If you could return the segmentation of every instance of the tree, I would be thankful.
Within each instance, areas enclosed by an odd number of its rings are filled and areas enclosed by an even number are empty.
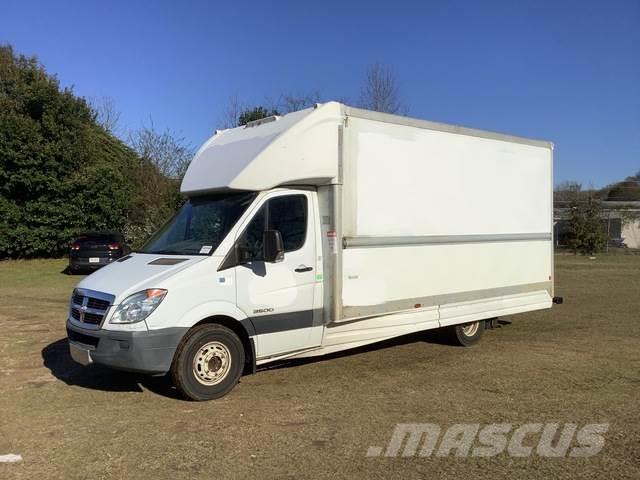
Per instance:
[[[401,101],[398,84],[390,68],[381,64],[377,63],[370,66],[367,71],[365,83],[361,91],[359,106],[366,109],[387,113],[407,115],[408,111],[408,107]]]
[[[70,88],[61,88],[56,77],[48,74],[35,57],[27,57],[15,54],[11,46],[0,46],[0,257],[53,256],[64,253],[73,237],[83,230],[124,228],[131,208],[131,195],[136,187],[128,172],[137,164],[137,156],[133,151],[96,122],[95,115],[85,99],[77,97]]]
[[[247,123],[264,118],[275,115],[279,115],[278,111],[273,109],[269,110],[269,109],[262,106],[257,106],[243,112],[239,117],[238,122],[238,126],[246,125]]]
[[[276,103],[272,106],[272,110],[276,111],[280,111],[285,114],[305,109],[313,106],[322,101],[318,91],[313,91],[305,94],[285,94],[281,95]]]
[[[230,97],[218,123],[218,129],[224,129],[233,128],[244,125],[249,122],[273,115],[287,114],[296,111],[311,107],[320,102],[320,94],[316,91],[303,94],[282,94],[274,101],[267,98],[264,105],[259,105],[254,107],[250,107],[236,94]]]
[[[106,96],[105,96],[91,100],[90,105],[95,115],[96,122],[105,130],[115,136],[119,136],[120,130],[119,122],[121,114],[117,109],[113,98]]]
[[[608,190],[607,200],[612,201],[640,201],[640,180],[636,180],[634,177],[630,177],[626,180],[615,184]]]
[[[168,129],[163,132],[157,131],[152,120],[149,125],[144,125],[138,130],[131,132],[128,137],[129,144],[136,152],[142,160],[148,161],[155,165],[160,173],[168,178],[181,179],[184,175],[195,152],[192,146],[186,142],[185,138]]]
[[[229,98],[228,102],[222,114],[222,118],[219,122],[219,129],[226,129],[238,127],[240,115],[248,109],[240,99],[239,96],[236,94]]]
[[[569,245],[576,253],[580,251],[585,254],[591,255],[598,251],[604,249],[607,243],[607,237],[603,227],[600,201],[590,198],[585,202],[575,200],[571,203],[569,223]]]
[[[556,186],[554,190],[554,202],[571,202],[578,201],[583,195],[582,188],[582,184],[572,181],[566,181]]]
[[[145,241],[173,214],[183,201],[179,191],[181,181],[194,154],[194,150],[184,139],[168,129],[163,132],[157,131],[152,121],[147,125],[129,134],[129,144],[138,155],[138,162],[131,175],[136,185],[136,194],[132,199],[134,206],[127,220],[125,235],[133,246],[139,246]]]

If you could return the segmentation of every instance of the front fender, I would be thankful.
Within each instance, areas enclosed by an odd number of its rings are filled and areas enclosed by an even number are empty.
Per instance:
[[[221,301],[213,301],[200,304],[188,311],[180,318],[176,320],[176,326],[191,328],[196,324],[206,318],[218,315],[229,317],[240,322],[247,319],[247,315],[234,304],[229,302]]]
[[[180,316],[173,319],[171,326],[183,330],[185,333],[194,326],[203,320],[209,318],[216,316],[223,316],[239,323],[242,327],[253,340],[252,346],[252,350],[257,348],[258,339],[255,335],[255,330],[253,324],[244,312],[237,307],[233,302],[219,301],[210,301],[199,304],[195,306]],[[154,325],[149,322],[148,327],[150,331],[165,327],[157,327],[154,329]]]

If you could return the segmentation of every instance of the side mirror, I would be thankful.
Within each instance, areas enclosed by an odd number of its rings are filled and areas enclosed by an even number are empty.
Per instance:
[[[263,257],[265,262],[274,263],[281,262],[284,258],[284,246],[281,233],[277,230],[267,230],[263,232]]]
[[[251,254],[247,249],[242,247],[236,242],[227,254],[218,268],[218,271],[222,271],[236,266],[245,264],[251,262]]]

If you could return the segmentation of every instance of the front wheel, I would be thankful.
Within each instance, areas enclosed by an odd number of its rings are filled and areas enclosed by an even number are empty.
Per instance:
[[[205,324],[194,327],[183,339],[176,352],[171,368],[171,376],[174,384],[180,393],[191,400],[201,401],[219,398],[228,393],[237,383],[242,373],[244,366],[244,351],[242,343],[238,336],[231,330],[223,326],[214,324]]]
[[[449,331],[449,337],[455,344],[467,347],[478,343],[485,329],[485,320],[448,327]]]

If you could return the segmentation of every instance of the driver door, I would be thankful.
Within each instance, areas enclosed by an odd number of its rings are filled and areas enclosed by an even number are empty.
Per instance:
[[[236,266],[237,306],[245,312],[253,324],[257,337],[257,359],[320,345],[322,336],[321,311],[313,311],[321,305],[314,305],[314,291],[322,285],[315,280],[316,257],[315,228],[312,212],[313,201],[312,192],[300,191],[295,193],[287,192],[275,192],[265,197],[262,204],[237,237],[238,246],[249,255],[250,260],[246,263]],[[284,259],[277,263],[264,262],[262,252],[262,235],[266,229],[280,231],[284,245]]]

